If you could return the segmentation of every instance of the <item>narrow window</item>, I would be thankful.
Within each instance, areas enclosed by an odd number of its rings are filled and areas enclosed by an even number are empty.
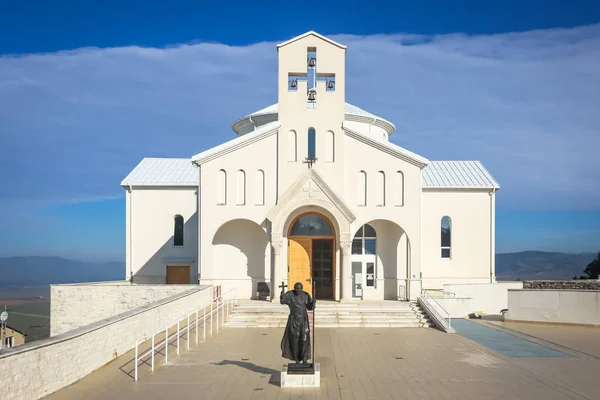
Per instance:
[[[379,171],[377,175],[377,179],[376,190],[377,191],[376,204],[378,206],[384,206],[385,204],[385,175],[383,171]]]
[[[335,136],[334,132],[331,131],[327,131],[326,136],[326,162],[334,162],[335,158]]]
[[[182,216],[177,214],[174,218],[174,241],[173,245],[176,246],[183,246],[184,236],[184,220]]]
[[[242,170],[238,170],[237,177],[237,205],[243,205],[245,204],[246,194],[246,185],[245,172]]]
[[[403,206],[404,204],[404,176],[402,172],[403,171],[397,171],[396,184],[396,194],[397,192],[396,205],[399,206]]]
[[[226,171],[222,169],[218,171],[217,184],[217,205],[225,205],[227,197],[227,176]]]
[[[265,180],[264,171],[260,170],[256,171],[255,185],[256,205],[264,205],[265,193]]]
[[[297,135],[295,131],[291,129],[288,133],[288,161],[294,162],[297,161]]]
[[[367,201],[366,197],[367,191],[367,176],[365,171],[361,171],[358,173],[358,177],[357,198],[357,204],[360,206],[366,206]]]
[[[316,157],[316,133],[314,128],[309,128],[308,131],[308,159],[315,159]]]
[[[444,216],[441,221],[441,258],[451,258],[451,225],[452,225],[450,217]]]

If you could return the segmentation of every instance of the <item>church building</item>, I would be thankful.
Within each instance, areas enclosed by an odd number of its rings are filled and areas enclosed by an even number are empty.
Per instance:
[[[120,184],[126,191],[126,278],[134,283],[221,285],[223,292],[235,287],[239,298],[253,299],[265,294],[277,302],[282,283],[290,288],[298,281],[318,299],[344,301],[379,300],[415,300],[423,289],[439,289],[450,283],[495,283],[495,194],[500,185],[479,161],[431,161],[389,141],[396,128],[391,122],[345,101],[346,46],[311,31],[278,45],[278,103],[240,118],[231,125],[236,136],[231,140],[187,158],[144,158]]]

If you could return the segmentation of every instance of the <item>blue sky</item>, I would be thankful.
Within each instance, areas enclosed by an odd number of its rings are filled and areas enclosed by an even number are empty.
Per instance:
[[[432,160],[480,159],[503,186],[497,196],[497,250],[501,252],[527,250],[597,252],[600,247],[600,178],[600,112],[600,2],[563,1],[341,2],[317,6],[313,9],[296,4],[233,2],[223,9],[211,8],[197,2],[109,1],[98,2],[0,0],[0,210],[0,255],[50,254],[89,260],[123,260],[125,244],[125,201],[120,182],[143,157],[187,157],[235,137],[230,125],[236,118],[276,102],[276,43],[312,29],[347,45],[347,101],[394,122],[397,130],[390,140]]]

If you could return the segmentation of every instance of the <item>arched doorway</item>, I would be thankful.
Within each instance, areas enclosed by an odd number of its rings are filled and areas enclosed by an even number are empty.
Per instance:
[[[334,299],[335,253],[335,232],[332,223],[324,216],[318,213],[305,213],[296,217],[290,225],[288,235],[288,283],[291,289],[296,282],[302,283],[305,291],[312,294],[314,289],[314,296],[318,299]]]

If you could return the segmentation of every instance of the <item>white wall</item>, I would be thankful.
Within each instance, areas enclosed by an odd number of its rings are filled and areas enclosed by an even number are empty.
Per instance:
[[[51,298],[50,335],[54,336],[111,317],[147,304],[155,302],[171,296],[192,290],[197,290],[198,286],[182,285],[133,285],[126,281],[120,282],[112,282],[77,284],[51,285]]]
[[[126,196],[127,218],[127,242],[126,279],[130,278],[132,270],[134,283],[166,283],[166,264],[173,264],[167,260],[180,259],[185,260],[184,264],[190,265],[191,283],[197,283],[198,225],[196,187],[189,187],[169,188],[165,187],[155,188],[138,188],[134,187],[132,192],[128,191]],[[174,222],[174,217],[178,214],[184,217],[184,246],[179,247],[173,246]],[[130,238],[132,242],[131,250],[129,246]]]
[[[459,283],[489,283],[495,281],[494,270],[494,236],[492,228],[494,215],[493,208],[493,196],[487,191],[465,190],[436,190],[424,189],[423,194],[423,287],[430,289],[441,289],[444,284]],[[451,259],[441,258],[441,221],[444,216],[449,216],[451,220]]]
[[[508,308],[508,293],[509,289],[522,289],[524,283],[520,282],[498,282],[500,283],[482,284],[451,284],[443,285],[443,291],[453,294],[456,298],[449,298],[437,299],[450,314],[452,318],[462,318],[473,312],[481,313],[491,315],[499,315],[501,310]]]
[[[387,282],[388,289],[377,293],[375,297],[379,299],[392,297],[390,286],[406,286],[408,278],[410,298],[414,300],[420,294],[421,248],[421,171],[419,167],[370,146],[346,135],[344,147],[347,162],[344,179],[346,185],[344,197],[357,216],[351,227],[353,236],[364,223],[371,223],[377,231],[376,225],[384,231],[380,237],[384,241],[394,241],[388,244],[399,262],[396,266],[395,272],[387,275],[398,280],[394,284]],[[358,173],[362,170],[367,173],[367,201],[365,206],[359,205]],[[376,180],[378,171],[383,171],[385,175],[385,201],[383,206],[377,205],[376,198],[377,187]],[[403,233],[386,238],[387,231],[399,230]],[[402,171],[403,185],[398,184],[398,171]],[[397,227],[386,226],[385,221]],[[404,240],[401,244],[399,240],[403,235]],[[371,299],[371,294],[367,292],[367,297]],[[354,160],[361,160],[360,165]],[[403,190],[403,197],[399,194]],[[400,203],[397,199],[404,199]]]
[[[196,287],[191,291],[167,298],[148,306],[132,310],[114,317],[50,338],[0,351],[0,375],[2,379],[2,400],[39,399],[75,382],[135,347],[135,342],[174,325],[188,313],[200,309],[212,300],[212,289]]]
[[[275,205],[277,190],[276,164],[277,136],[275,134],[200,165],[200,234],[201,283],[214,284],[222,284],[224,291],[234,280],[240,284],[238,295],[243,298],[255,291],[257,281],[270,281],[270,248],[266,244],[268,226],[265,220],[267,211]],[[217,200],[218,173],[222,168],[227,174],[227,195],[226,204],[220,205]],[[237,171],[243,169],[246,175],[246,195],[245,204],[237,204]],[[258,186],[255,183],[257,169],[263,171],[265,180],[264,197],[264,204],[256,204]],[[263,265],[264,273],[258,265]]]
[[[600,325],[600,291],[592,290],[541,290],[527,289],[517,290],[508,290],[508,311],[505,316],[505,321],[520,321],[596,325]]]

